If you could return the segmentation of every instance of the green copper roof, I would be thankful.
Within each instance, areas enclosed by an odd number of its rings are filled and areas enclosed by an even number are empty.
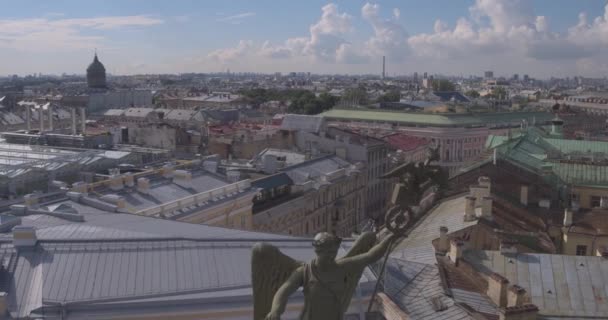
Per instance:
[[[584,185],[598,187],[608,187],[608,166],[588,163],[573,163],[565,162],[569,159],[568,155],[573,153],[588,154],[584,157],[590,157],[595,153],[603,153],[608,154],[608,142],[594,141],[569,140],[543,137],[539,131],[530,130],[523,135],[509,139],[499,136],[489,136],[485,146],[491,149],[496,149],[500,157],[541,175],[545,178],[559,184]],[[550,168],[550,174],[542,172]]]
[[[557,149],[564,153],[571,153],[575,152],[584,153],[604,153],[608,154],[608,143],[601,141],[572,140],[561,139],[548,138],[543,139]]]
[[[535,121],[539,123],[548,121],[552,119],[552,114],[544,112],[518,112],[496,113],[488,113],[446,114],[436,114],[414,113],[366,109],[337,109],[335,108],[320,115],[330,119],[351,120],[376,121],[381,122],[394,122],[417,125],[446,126],[479,126],[489,124],[513,124],[518,123],[525,119],[530,123]]]

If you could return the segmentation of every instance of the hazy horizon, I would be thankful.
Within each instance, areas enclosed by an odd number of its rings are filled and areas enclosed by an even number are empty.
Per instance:
[[[0,75],[55,74],[83,74],[96,49],[108,72],[115,75],[204,73],[233,72],[273,73],[308,72],[319,74],[380,74],[382,55],[387,57],[387,75],[410,75],[414,72],[455,76],[482,75],[484,70],[492,70],[498,76],[509,77],[515,73],[541,79],[580,76],[602,78],[608,71],[608,61],[604,54],[608,48],[608,6],[602,1],[533,0],[483,0],[418,2],[390,0],[374,2],[356,1],[326,1],[287,2],[264,0],[252,2],[242,0],[227,2],[195,1],[119,1],[85,2],[66,0],[52,3],[26,0],[6,6],[0,17]]]

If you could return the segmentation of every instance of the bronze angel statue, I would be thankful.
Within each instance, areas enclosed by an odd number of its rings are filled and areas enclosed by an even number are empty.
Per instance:
[[[403,207],[414,205],[419,203],[425,190],[432,186],[437,186],[439,190],[443,190],[447,183],[447,176],[444,170],[439,166],[433,163],[440,160],[439,151],[439,146],[428,150],[426,159],[422,162],[409,162],[397,167],[383,175],[381,178],[399,178],[399,182],[405,187],[402,190],[403,196],[399,199],[403,202],[396,205]]]
[[[279,249],[269,244],[261,243],[254,246],[252,254],[252,280],[254,300],[254,320],[279,320],[285,309],[289,296],[299,288],[303,287],[305,303],[299,320],[342,320],[344,315],[348,308],[353,294],[366,266],[379,260],[386,253],[393,242],[402,235],[408,219],[402,216],[396,218],[391,215],[386,218],[392,220],[386,226],[392,233],[377,244],[376,234],[368,232],[359,236],[352,247],[344,257],[336,259],[342,239],[327,232],[318,233],[314,238],[312,244],[317,257],[308,263],[299,262],[280,252]]]

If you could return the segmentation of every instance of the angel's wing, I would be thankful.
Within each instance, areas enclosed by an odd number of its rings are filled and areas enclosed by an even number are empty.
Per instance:
[[[252,281],[254,304],[254,320],[263,320],[270,311],[272,306],[272,301],[275,294],[283,283],[287,280],[294,271],[303,264],[280,252],[278,248],[272,245],[265,243],[258,243],[253,247],[252,254]]]
[[[346,276],[346,285],[343,298],[342,296],[341,304],[345,313],[348,308],[351,300],[360,279],[366,266],[353,270]],[[365,232],[358,237],[354,244],[348,252],[343,258],[351,257],[368,252],[376,243],[376,237],[375,233],[371,232]]]

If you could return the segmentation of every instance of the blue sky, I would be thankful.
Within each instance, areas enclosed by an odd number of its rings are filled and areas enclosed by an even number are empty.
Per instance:
[[[416,71],[460,75],[478,74],[487,69],[499,74],[526,73],[539,77],[578,75],[603,76],[608,70],[608,62],[605,57],[608,46],[608,15],[603,0],[443,0],[333,1],[275,1],[267,0],[245,1],[126,0],[84,1],[80,0],[38,1],[0,1],[0,75],[34,73],[83,73],[96,47],[107,69],[115,74],[200,72],[233,71],[277,72],[304,71],[328,73],[378,73],[382,55],[387,55],[389,74],[410,74]]]

